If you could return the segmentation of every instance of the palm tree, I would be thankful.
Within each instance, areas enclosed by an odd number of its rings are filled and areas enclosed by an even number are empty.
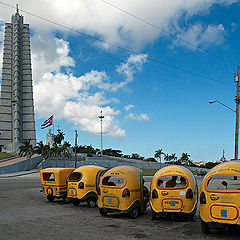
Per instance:
[[[173,154],[172,154],[169,156],[170,160],[174,160],[171,162],[173,163],[177,160],[176,153],[175,153]]]
[[[187,153],[182,153],[182,155],[180,159],[181,162],[185,164],[183,165],[189,165],[191,161],[190,161],[189,157],[190,159],[190,155]]]
[[[39,154],[44,158],[48,156],[49,154],[49,152],[48,152],[50,148],[49,145],[44,145],[42,141],[40,141],[34,148],[35,152]]]
[[[167,163],[168,162],[171,160],[171,156],[168,154],[164,154],[164,159]]]
[[[28,169],[29,170],[30,170],[29,167],[29,159],[31,158],[34,153],[35,152],[33,147],[31,143],[30,145],[31,139],[26,139],[24,140],[23,141],[23,145],[19,147],[20,153],[19,151],[20,156],[24,156],[24,157],[26,156],[27,157]]]
[[[55,157],[59,156],[60,152],[60,148],[58,147],[56,143],[53,143],[52,148],[50,148],[50,156]]]
[[[156,150],[155,153],[154,157],[159,158],[160,166],[161,169],[161,155],[164,155],[164,153],[162,149],[158,149],[160,150]]]
[[[67,142],[63,142],[65,143],[61,146],[60,147],[60,152],[63,153],[63,156],[66,157],[66,154],[69,153],[68,146],[69,148],[69,144]]]

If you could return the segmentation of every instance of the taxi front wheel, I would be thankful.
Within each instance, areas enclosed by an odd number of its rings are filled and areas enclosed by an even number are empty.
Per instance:
[[[201,229],[204,234],[209,234],[210,232],[210,228],[208,223],[203,221],[202,219],[201,222]]]
[[[55,198],[56,197],[54,197],[51,195],[47,195],[47,199],[49,202],[53,202]]]
[[[130,218],[135,219],[139,216],[140,211],[138,207],[135,208],[131,211],[129,212]]]
[[[151,210],[151,212],[152,220],[156,220],[157,216],[157,213],[153,210]]]

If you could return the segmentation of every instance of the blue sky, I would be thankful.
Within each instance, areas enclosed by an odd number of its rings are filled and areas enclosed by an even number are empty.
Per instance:
[[[41,123],[54,113],[54,126],[55,132],[58,126],[65,132],[65,140],[74,143],[74,130],[78,129],[79,134],[78,143],[82,145],[91,145],[100,148],[100,123],[98,116],[101,110],[105,117],[103,123],[103,148],[121,149],[124,154],[137,153],[145,157],[152,157],[158,148],[169,154],[175,153],[179,158],[183,152],[188,152],[194,161],[206,161],[220,159],[224,148],[227,159],[234,158],[234,148],[235,114],[217,103],[210,105],[209,100],[216,99],[235,109],[234,97],[236,89],[233,77],[237,69],[238,60],[240,56],[239,47],[240,36],[239,31],[239,19],[240,1],[228,0],[186,0],[164,1],[142,0],[136,1],[118,0],[44,1],[38,2],[27,0],[20,0],[19,4],[20,12],[24,17],[25,22],[30,24],[36,119],[37,141],[45,140],[47,130],[40,130]],[[2,53],[4,23],[10,21],[10,16],[16,11],[9,6],[0,5],[0,57]],[[23,11],[32,13],[76,30],[75,32],[39,19]],[[109,5],[109,3],[130,13],[158,27],[151,26]],[[179,38],[207,51],[212,55],[183,42]],[[3,1],[12,6],[16,6],[16,0]],[[159,28],[177,37],[172,37],[162,32]],[[103,42],[79,34],[87,34]],[[117,46],[128,51],[113,47]]]

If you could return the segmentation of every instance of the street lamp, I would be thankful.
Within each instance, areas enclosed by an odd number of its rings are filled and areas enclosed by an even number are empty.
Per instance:
[[[237,84],[237,96],[235,98],[236,106],[236,110],[234,110],[221,102],[217,100],[212,100],[208,102],[211,104],[212,104],[216,102],[222,105],[232,111],[235,112],[236,116],[236,120],[235,133],[235,154],[234,159],[237,160],[238,160],[238,143],[239,127],[239,104],[240,100],[239,95],[239,66],[237,69],[237,74],[234,74],[234,79]]]
[[[100,115],[101,114],[99,117],[101,125],[101,157],[102,155],[102,150],[103,146],[102,141],[102,123],[104,116],[102,115],[102,111],[100,111]]]

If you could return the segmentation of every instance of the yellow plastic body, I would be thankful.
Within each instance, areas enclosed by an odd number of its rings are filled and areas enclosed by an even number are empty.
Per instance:
[[[143,180],[142,171],[138,168],[130,166],[119,166],[111,169],[104,174],[100,182],[100,194],[98,198],[98,204],[99,208],[104,208],[113,210],[126,211],[131,211],[134,207],[138,207],[141,212],[145,210],[143,199]],[[114,176],[123,178],[124,182],[122,186],[109,186],[103,185],[103,181],[105,177],[109,177],[110,176]],[[127,188],[130,192],[130,196],[127,198],[122,196],[123,190]]]
[[[71,198],[76,198],[82,200],[83,200],[88,197],[97,197],[97,186],[100,175],[101,172],[107,170],[103,167],[92,165],[85,165],[87,166],[82,166],[74,170],[73,173],[77,172],[81,174],[81,178],[77,181],[72,181],[68,180],[68,197]],[[78,186],[80,182],[83,182],[84,186],[84,188],[79,190]]]
[[[179,212],[189,214],[196,210],[198,195],[197,183],[191,171],[186,168],[181,166],[174,165],[172,166],[168,166],[161,169],[156,172],[152,180],[150,190],[150,203],[151,207],[156,213],[167,212],[172,212],[176,213]],[[185,177],[186,181],[186,185],[181,187],[171,188],[167,188],[159,187],[157,184],[158,179],[165,176],[179,176]],[[193,198],[186,198],[186,194],[188,189],[192,189],[193,194]],[[152,193],[154,189],[157,191],[158,198],[152,198]]]
[[[224,163],[218,165],[208,172],[201,183],[200,194],[203,192],[206,198],[206,204],[200,204],[200,218],[205,222],[211,222],[229,224],[235,224],[240,225],[240,220],[239,216],[240,210],[240,188],[234,190],[220,189],[222,190],[214,189],[208,189],[208,182],[212,177],[216,177],[220,175],[230,176],[232,182],[234,185],[234,176],[240,179],[240,161],[232,161]]]
[[[68,177],[75,168],[47,168],[40,171],[41,183],[43,187],[43,194],[46,195],[51,195],[54,197],[65,197],[67,194],[67,179]],[[54,180],[44,180],[44,174],[54,174]]]

